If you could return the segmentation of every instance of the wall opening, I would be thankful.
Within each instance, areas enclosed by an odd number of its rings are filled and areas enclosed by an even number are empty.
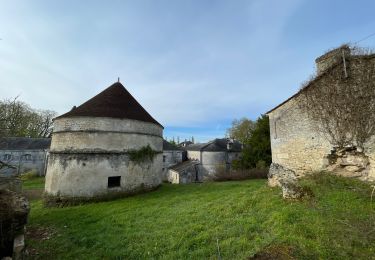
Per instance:
[[[120,187],[121,177],[122,176],[111,176],[113,177],[108,177],[108,188],[119,187]]]

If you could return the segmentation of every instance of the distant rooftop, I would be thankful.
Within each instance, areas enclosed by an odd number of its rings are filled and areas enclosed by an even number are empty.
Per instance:
[[[0,138],[0,150],[45,150],[50,148],[51,140],[50,138],[38,138],[16,137],[8,137],[6,138]]]
[[[180,150],[182,149],[173,144],[165,140],[163,140],[163,150]]]
[[[227,151],[227,144],[229,140],[227,138],[224,138],[220,139],[214,139],[214,140],[207,143],[200,143],[188,145],[188,146],[184,148],[189,151]],[[232,145],[230,151],[236,152],[240,152],[242,151],[242,147],[241,143],[235,140],[234,140]]]
[[[78,117],[80,116],[87,117],[105,117],[127,119],[132,119],[156,124],[162,126],[162,125],[155,120],[136,100],[125,88],[120,82],[116,82],[106,89],[81,105],[77,107],[75,107],[70,111],[56,118]]]

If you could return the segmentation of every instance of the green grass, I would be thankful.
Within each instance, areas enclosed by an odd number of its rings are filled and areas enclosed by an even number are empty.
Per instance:
[[[150,193],[108,202],[96,203],[64,208],[44,208],[41,200],[32,201],[32,207],[28,228],[30,232],[27,243],[32,253],[32,258],[53,259],[218,259],[217,240],[219,245],[222,259],[245,259],[270,247],[291,249],[287,253],[298,259],[375,259],[375,211],[371,207],[371,187],[358,181],[329,176],[321,176],[304,180],[303,185],[310,187],[316,196],[312,199],[292,202],[282,200],[280,189],[267,187],[265,180],[251,180],[239,182],[230,182],[178,185],[165,184],[158,190]]]
[[[44,189],[45,179],[44,177],[32,177],[34,178],[24,179],[22,182],[22,189],[25,190],[42,190]]]

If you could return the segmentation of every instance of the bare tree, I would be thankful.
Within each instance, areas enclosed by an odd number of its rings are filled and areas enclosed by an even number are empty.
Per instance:
[[[369,50],[365,50],[357,47],[352,50],[351,55],[344,55],[343,51],[341,60],[323,73],[314,77],[301,88],[298,102],[300,107],[312,121],[314,126],[319,132],[324,134],[333,147],[340,149],[347,147],[358,147],[363,149],[366,142],[375,135],[375,56],[370,54]]]
[[[56,112],[49,110],[37,110],[33,109],[25,103],[17,100],[18,96],[17,98],[0,101],[0,138],[5,137],[49,137],[52,131],[52,120],[57,114]],[[15,167],[10,164],[10,161],[5,158],[0,158],[0,169],[4,168]]]
[[[47,137],[51,134],[52,130],[52,120],[57,114],[56,112],[49,110],[37,110],[33,109],[28,105],[20,101],[16,99],[12,100],[8,100],[0,101],[0,135],[4,137],[4,136],[27,137]]]

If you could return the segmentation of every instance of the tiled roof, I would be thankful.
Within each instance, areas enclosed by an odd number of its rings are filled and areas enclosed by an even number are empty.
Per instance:
[[[161,124],[156,121],[136,100],[125,88],[120,82],[117,82],[112,85],[100,93],[76,108],[75,107],[70,111],[56,118],[76,117],[80,116],[89,117],[105,117],[127,119],[132,119],[147,122],[153,123],[161,126]]]
[[[37,138],[15,137],[9,137],[7,138],[0,138],[0,150],[45,150],[50,148],[51,140],[50,138]]]
[[[189,161],[185,161],[175,165],[169,168],[169,169],[173,170],[177,172],[182,172],[191,167],[199,164],[199,162],[197,161],[191,160],[187,160]]]

